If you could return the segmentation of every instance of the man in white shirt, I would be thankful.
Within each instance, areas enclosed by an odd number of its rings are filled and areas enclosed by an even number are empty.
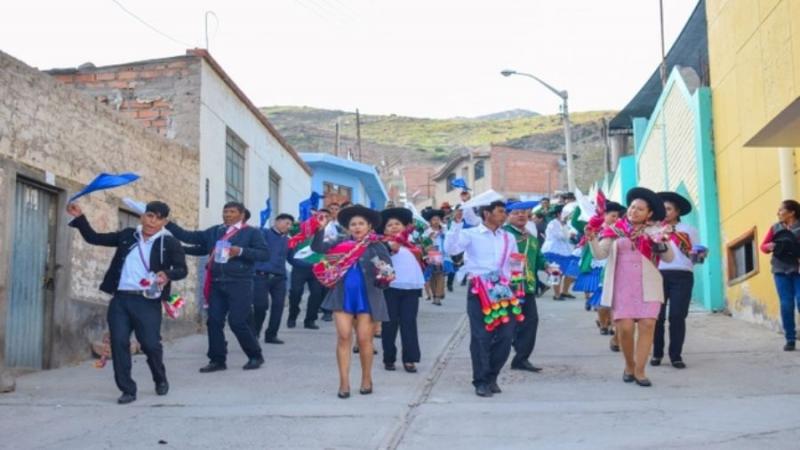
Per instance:
[[[682,350],[685,339],[686,329],[686,319],[688,315],[694,283],[693,269],[695,264],[691,258],[692,245],[699,243],[699,236],[697,230],[689,225],[681,222],[681,217],[689,214],[692,210],[692,206],[688,199],[675,192],[661,192],[657,194],[664,202],[666,213],[665,222],[674,227],[677,235],[683,237],[686,248],[682,249],[672,239],[669,243],[675,256],[671,262],[660,261],[659,268],[662,275],[664,290],[664,301],[656,324],[651,365],[659,366],[664,355],[665,339],[665,321],[669,318],[669,344],[668,353],[672,366],[681,370],[687,366],[682,359]]]
[[[451,255],[465,252],[465,262],[460,272],[471,278],[498,272],[510,279],[510,270],[509,265],[510,255],[516,251],[516,241],[509,233],[501,228],[506,220],[505,202],[497,201],[481,208],[482,225],[464,230],[463,211],[457,209],[452,225],[445,238],[445,251]],[[473,372],[473,383],[477,396],[489,397],[502,391],[497,383],[498,374],[508,359],[515,327],[513,321],[498,327],[492,331],[487,331],[479,298],[469,288],[467,298],[467,312],[470,324],[470,349]]]

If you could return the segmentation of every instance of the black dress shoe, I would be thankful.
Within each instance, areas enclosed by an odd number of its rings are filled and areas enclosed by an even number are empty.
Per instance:
[[[169,390],[169,383],[166,381],[162,381],[164,382],[156,383],[155,390],[156,394],[160,396],[163,396],[167,394]]]
[[[661,358],[659,358],[653,357],[655,358],[651,358],[650,363],[651,366],[660,366],[661,364]]]
[[[492,393],[488,386],[489,385],[479,385],[475,387],[475,392],[477,396],[482,397],[492,397]]]
[[[562,294],[562,298],[563,297],[567,299],[574,299],[577,298],[573,295],[569,294]]]
[[[118,399],[117,402],[119,404],[128,404],[136,400],[136,395],[134,394],[123,393]]]
[[[296,321],[294,320],[287,320],[287,328],[292,329],[296,327]]]
[[[346,399],[350,397],[350,392],[348,391],[340,391],[337,393],[337,397],[341,399]]]
[[[218,371],[222,371],[227,369],[226,363],[209,362],[209,364],[205,366],[200,369],[199,370],[200,373],[209,373]]]
[[[385,370],[390,371],[395,371],[396,369],[396,367],[394,363],[384,363]]]
[[[264,359],[262,358],[252,358],[243,366],[243,370],[254,370],[260,368],[264,363]]]
[[[684,369],[687,367],[685,363],[681,360],[676,360],[678,361],[672,361],[671,363],[672,367],[679,369]]]
[[[489,385],[489,389],[492,394],[497,394],[502,393],[502,391],[498,384],[496,382],[491,382]]]
[[[414,363],[404,363],[403,366],[405,371],[409,373],[416,373],[417,371],[417,369]]]
[[[796,345],[795,341],[789,341],[791,342],[787,342],[783,348],[784,351],[795,351],[796,349]]]
[[[630,383],[635,381],[636,380],[634,376],[631,374],[626,373],[624,370],[622,380],[626,383]]]
[[[304,328],[307,329],[317,330],[321,328],[320,327],[314,323],[312,322],[308,323],[304,323]]]
[[[619,352],[620,350],[620,349],[619,345],[616,345],[610,342],[609,347],[612,352]]]
[[[651,381],[647,378],[640,379],[636,378],[635,379],[636,384],[642,387],[651,387],[652,385]]]
[[[272,344],[284,344],[284,341],[281,340],[276,337],[266,337],[264,341],[265,343]]]
[[[511,369],[516,370],[521,370],[528,371],[536,373],[541,372],[542,369],[538,367],[532,365],[529,361],[525,360],[525,361],[516,364],[512,363],[511,368]]]
[[[361,388],[359,389],[359,393],[362,395],[367,395],[372,394],[373,390],[373,387],[371,386],[367,388]]]

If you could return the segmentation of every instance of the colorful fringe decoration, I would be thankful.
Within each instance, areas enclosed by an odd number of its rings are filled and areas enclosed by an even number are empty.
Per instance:
[[[169,299],[162,302],[165,311],[168,316],[172,319],[177,319],[180,315],[180,310],[185,304],[184,299],[178,294],[172,294]]]
[[[598,233],[604,226],[606,207],[606,198],[602,190],[598,190],[596,197],[596,206],[595,213],[589,220],[585,228],[585,232],[591,232]],[[588,242],[585,233],[577,247],[583,246]]]
[[[509,280],[496,273],[492,273],[484,276],[476,276],[471,279],[471,292],[477,296],[480,302],[481,309],[484,315],[485,329],[489,332],[494,331],[497,327],[510,322],[513,316],[517,322],[522,322],[525,318],[521,306],[525,299],[516,298],[509,285]]]

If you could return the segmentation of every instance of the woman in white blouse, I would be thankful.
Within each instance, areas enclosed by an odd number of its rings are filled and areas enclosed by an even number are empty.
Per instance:
[[[382,211],[382,229],[377,230],[384,235],[384,240],[389,247],[396,278],[389,285],[384,294],[390,320],[383,322],[382,334],[383,360],[385,369],[391,371],[396,370],[395,364],[397,355],[396,339],[398,330],[401,336],[403,366],[406,372],[413,373],[417,371],[416,365],[420,360],[420,351],[417,326],[419,303],[425,281],[422,269],[422,251],[410,241],[406,230],[413,220],[412,212],[405,208],[390,208]]]

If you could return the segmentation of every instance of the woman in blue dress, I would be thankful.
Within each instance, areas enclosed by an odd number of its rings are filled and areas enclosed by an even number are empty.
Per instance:
[[[324,230],[328,220],[320,218],[320,230],[315,235],[311,245],[313,251],[326,254],[324,264],[327,268],[328,279],[322,283],[331,287],[321,307],[333,312],[337,333],[337,358],[340,382],[338,396],[343,399],[350,397],[350,384],[349,380],[351,352],[354,327],[356,332],[362,371],[360,394],[365,395],[372,393],[373,388],[372,375],[374,322],[389,321],[383,290],[393,278],[392,261],[388,250],[374,231],[380,224],[380,215],[377,211],[358,205],[341,209],[337,218],[340,224],[348,230],[349,236],[339,236],[335,240],[326,242]]]

